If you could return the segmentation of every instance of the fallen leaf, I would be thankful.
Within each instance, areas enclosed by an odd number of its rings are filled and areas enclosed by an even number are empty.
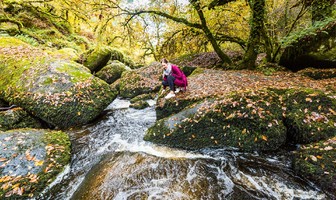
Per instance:
[[[262,139],[265,141],[267,141],[267,136],[263,135],[262,134]]]
[[[309,98],[304,99],[308,102],[312,102],[312,100],[313,99]]]
[[[33,164],[35,164],[35,166],[42,166],[44,162],[43,160],[39,160],[41,161],[37,161]]]
[[[317,158],[315,156],[311,155],[310,156],[311,160],[314,160],[312,161],[317,162]]]
[[[328,146],[323,149],[327,151],[334,149],[333,148],[332,146]]]

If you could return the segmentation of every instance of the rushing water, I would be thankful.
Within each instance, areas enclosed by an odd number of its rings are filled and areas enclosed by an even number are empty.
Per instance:
[[[328,198],[311,183],[294,175],[290,168],[290,161],[285,154],[281,156],[240,153],[231,149],[221,149],[217,150],[205,149],[198,152],[191,152],[173,149],[154,145],[142,139],[147,128],[154,124],[156,119],[154,106],[142,110],[128,109],[129,101],[117,99],[107,108],[105,117],[96,122],[79,130],[72,131],[70,135],[72,142],[72,160],[70,165],[44,193],[39,199],[147,199],[275,199],[324,199]]]

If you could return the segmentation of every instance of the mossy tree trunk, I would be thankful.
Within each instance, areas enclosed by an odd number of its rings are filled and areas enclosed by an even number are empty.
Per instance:
[[[249,4],[251,8],[252,15],[250,25],[250,33],[248,42],[247,46],[247,50],[245,53],[242,65],[245,68],[251,69],[255,67],[255,62],[257,57],[258,51],[260,44],[262,38],[268,38],[265,29],[264,25],[265,13],[265,0],[249,0]]]
[[[212,46],[214,49],[214,50],[224,63],[226,63],[231,64],[232,62],[230,58],[221,50],[214,36],[208,27],[205,19],[204,14],[201,8],[200,3],[198,0],[191,0],[190,2],[193,6],[197,12],[201,22],[201,28],[212,45]]]

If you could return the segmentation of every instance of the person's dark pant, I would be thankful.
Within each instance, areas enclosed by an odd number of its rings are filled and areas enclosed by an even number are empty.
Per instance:
[[[169,86],[170,90],[173,91],[174,91],[174,85],[175,77],[170,75],[168,75],[166,80],[162,81],[162,84],[164,87]]]

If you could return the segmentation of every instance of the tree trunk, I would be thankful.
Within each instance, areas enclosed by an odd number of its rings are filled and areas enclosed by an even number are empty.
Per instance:
[[[249,3],[252,11],[251,26],[250,34],[247,46],[247,50],[245,53],[242,65],[245,68],[251,69],[255,68],[255,63],[257,56],[259,47],[263,32],[266,33],[264,29],[265,7],[265,0],[250,0]]]
[[[232,62],[230,58],[221,50],[214,36],[211,32],[207,25],[202,9],[200,6],[200,2],[197,0],[191,0],[190,2],[196,10],[198,14],[201,21],[201,28],[212,45],[214,49],[214,50],[224,63],[232,64]]]

